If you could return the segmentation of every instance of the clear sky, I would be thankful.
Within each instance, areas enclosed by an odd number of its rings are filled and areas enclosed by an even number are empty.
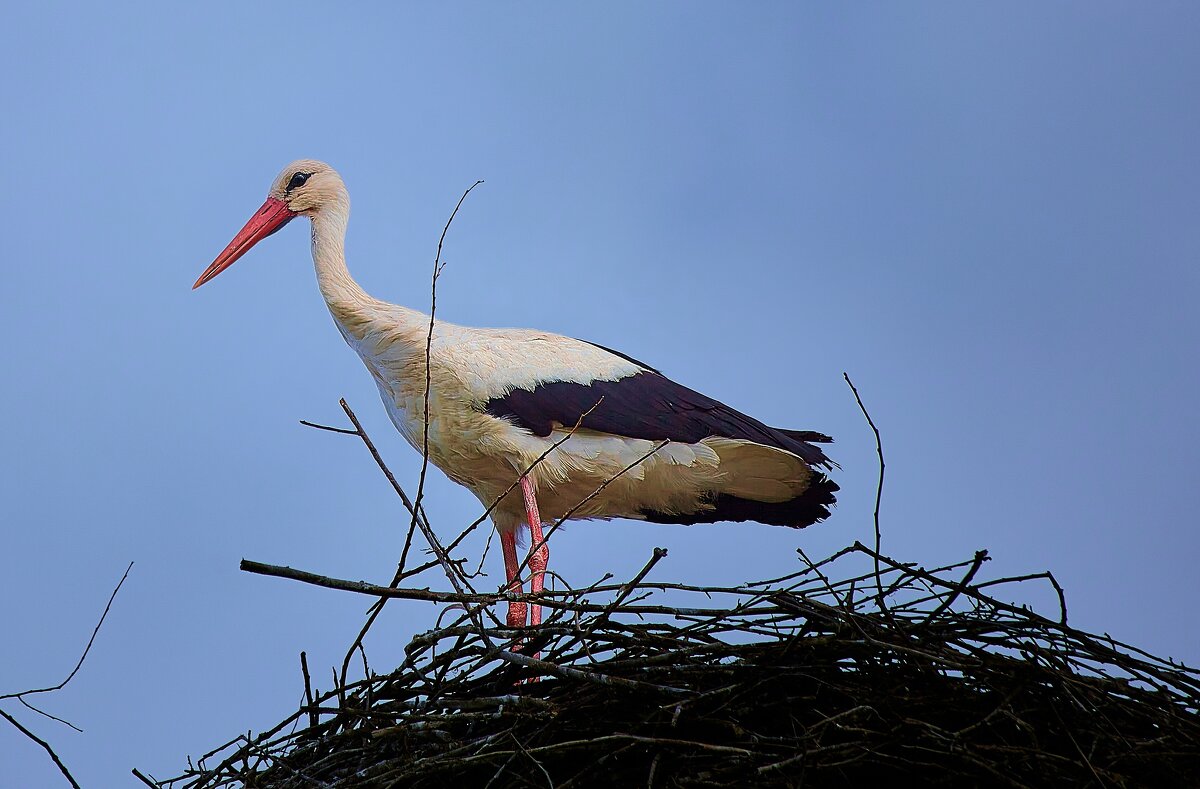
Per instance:
[[[324,158],[341,171],[355,200],[347,253],[352,271],[374,296],[425,309],[436,237],[463,188],[480,178],[447,241],[438,311],[457,323],[545,328],[616,347],[768,423],[834,434],[842,501],[831,520],[800,533],[756,525],[575,524],[553,540],[551,566],[574,583],[634,573],[657,544],[671,549],[655,575],[682,581],[751,580],[794,568],[797,545],[816,557],[870,536],[875,470],[873,439],[840,375],[853,376],[883,432],[889,461],[883,548],[898,558],[934,566],[990,548],[992,575],[1053,570],[1067,590],[1073,624],[1198,664],[1198,295],[1200,146],[1200,12],[1187,3],[865,4],[430,4],[372,10],[332,3],[10,4],[0,31],[2,299],[0,692],[56,682],[68,671],[126,562],[137,562],[83,671],[44,707],[84,728],[82,735],[8,705],[55,746],[85,786],[129,786],[131,766],[165,777],[213,745],[286,716],[300,700],[299,650],[323,679],[362,623],[364,599],[238,572],[240,557],[386,583],[407,523],[397,502],[356,441],[300,427],[298,419],[339,423],[338,397],[347,397],[410,490],[419,460],[389,425],[369,376],[335,331],[314,284],[306,229],[298,220],[199,292],[188,288],[261,201],[276,171],[296,157]],[[393,666],[408,636],[434,623],[433,605],[395,602],[368,644],[373,668]],[[55,785],[59,778],[38,748],[0,725],[0,785]],[[478,514],[474,497],[435,473],[428,488],[430,517],[448,535]],[[495,549],[485,565],[499,584],[502,564]],[[1038,590],[1029,599],[1050,611],[1053,597]]]

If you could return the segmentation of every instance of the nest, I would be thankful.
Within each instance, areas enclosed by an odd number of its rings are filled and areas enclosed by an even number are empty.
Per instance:
[[[413,638],[402,667],[315,696],[271,730],[229,742],[172,779],[146,783],[176,789],[224,787],[615,787],[860,786],[898,777],[930,786],[1191,786],[1200,774],[1200,672],[1069,626],[1061,590],[1048,573],[979,581],[984,551],[967,562],[928,570],[899,562],[858,543],[822,561],[812,563],[801,552],[802,568],[790,576],[725,589],[646,581],[661,552],[631,582],[545,593],[548,620],[525,638],[480,614],[503,595],[452,595],[321,580],[370,594],[459,600],[458,620]],[[1027,583],[1052,583],[1063,606],[1053,618],[995,598],[999,589],[1014,597]]]

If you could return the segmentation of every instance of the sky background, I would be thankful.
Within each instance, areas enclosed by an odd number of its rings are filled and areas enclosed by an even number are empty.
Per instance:
[[[749,524],[683,527],[623,523],[576,523],[553,540],[551,566],[574,584],[635,573],[656,545],[670,548],[656,579],[711,583],[760,579],[797,568],[796,546],[817,557],[872,536],[874,441],[841,375],[850,372],[883,433],[888,464],[882,547],[896,558],[932,566],[991,550],[990,575],[1052,570],[1067,590],[1072,624],[1200,664],[1197,369],[1200,146],[1200,12],[1194,4],[968,4],[636,4],[595,6],[458,4],[376,9],[292,3],[9,4],[0,31],[0,230],[4,241],[1,363],[0,693],[57,682],[69,671],[126,563],[136,563],[81,673],[43,706],[84,729],[82,735],[4,703],[54,746],[84,786],[133,786],[130,767],[167,778],[194,755],[293,712],[301,694],[299,650],[323,679],[362,625],[365,599],[238,572],[241,557],[378,583],[391,578],[407,518],[357,440],[302,428],[298,419],[344,424],[337,398],[351,402],[405,486],[414,489],[419,459],[390,426],[369,376],[332,326],[314,283],[306,227],[296,221],[199,292],[188,288],[261,202],[275,173],[295,157],[324,158],[342,173],[355,202],[347,247],[351,271],[372,295],[425,310],[430,266],[443,223],[464,188],[481,178],[447,238],[438,314],[459,324],[541,327],[615,347],[771,424],[832,433],[841,501],[831,520],[802,532]],[[433,625],[435,606],[393,602],[367,644],[374,669],[395,666],[410,635]],[[43,752],[9,727],[0,725],[0,785],[64,785]],[[479,514],[473,496],[434,473],[427,488],[430,519],[447,536]],[[1056,610],[1048,588],[1021,592],[1045,612]],[[493,547],[489,582],[501,583],[501,558]]]

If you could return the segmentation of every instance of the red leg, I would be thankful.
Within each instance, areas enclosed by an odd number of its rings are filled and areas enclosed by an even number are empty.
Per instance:
[[[527,476],[522,476],[520,480],[531,534],[529,565],[531,573],[531,582],[530,589],[532,594],[537,594],[544,590],[544,573],[548,564],[549,551],[543,533],[541,520],[532,483]],[[535,627],[541,623],[541,606],[533,602],[530,613],[530,624]]]
[[[502,531],[500,536],[508,583],[506,587],[507,591],[520,594],[523,590],[522,583],[518,575],[519,564],[516,551],[516,532],[514,530],[506,532]],[[511,602],[508,607],[507,622],[509,627],[522,628],[526,626],[526,618],[527,606],[525,602]]]

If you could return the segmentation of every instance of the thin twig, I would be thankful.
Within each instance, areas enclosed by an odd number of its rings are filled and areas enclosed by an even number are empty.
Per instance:
[[[393,473],[384,461],[374,443],[363,428],[356,414],[344,399],[339,399],[339,404],[355,428],[354,432],[364,444],[407,510],[411,513],[413,525],[424,520],[422,511],[410,500]],[[386,603],[386,598],[381,598],[372,607],[365,622],[344,657],[341,669],[339,685],[345,686],[350,663],[355,650],[361,645]],[[404,574],[404,565],[412,535],[410,529],[392,585],[397,584]]]
[[[305,700],[308,706],[312,707],[314,703],[313,694],[310,675],[307,661],[306,652],[302,650],[300,653],[300,660],[304,685],[304,690]],[[316,726],[318,722],[318,716],[313,712],[310,716],[310,726]]]
[[[299,420],[300,424],[320,430],[346,435],[359,436],[359,431],[320,424],[304,420]]]
[[[83,730],[69,721],[56,716],[41,709],[32,704],[22,696],[16,696],[17,700],[24,706],[32,711],[45,717],[67,726],[77,732],[82,733]]]
[[[67,685],[79,671],[90,651],[99,631],[105,620],[111,608],[113,601],[127,577],[133,565],[131,561],[111,594],[99,619],[92,632],[82,653],[74,667],[65,679],[53,686],[0,695],[0,700],[56,691],[61,689]]]
[[[442,271],[441,256],[444,242],[450,227],[467,196],[484,181],[478,180],[463,192],[445,224],[438,242],[431,280],[431,299],[429,320],[425,348],[425,384],[423,401],[422,459],[415,500],[418,509],[423,497],[424,487],[429,461],[429,442],[432,338],[434,333],[437,296],[437,282]],[[416,524],[415,512],[409,527],[410,536]]]
[[[928,617],[928,622],[932,622],[952,605],[958,599],[963,589],[968,589],[975,575],[985,561],[989,559],[987,550],[981,550],[976,552],[970,567],[958,586],[947,595]]]
[[[866,408],[857,389],[845,371],[843,376],[853,393],[859,407],[873,432],[875,437],[879,471],[875,498],[874,513],[873,519],[874,523],[875,549],[877,555],[881,550],[880,510],[886,464],[885,463],[880,432]],[[877,588],[878,605],[886,613],[887,607],[880,578],[880,567],[877,560],[875,566],[875,573]]]
[[[66,780],[76,789],[81,788],[49,743],[39,737],[20,723],[17,719],[0,708],[0,715],[24,735],[44,749]]]

